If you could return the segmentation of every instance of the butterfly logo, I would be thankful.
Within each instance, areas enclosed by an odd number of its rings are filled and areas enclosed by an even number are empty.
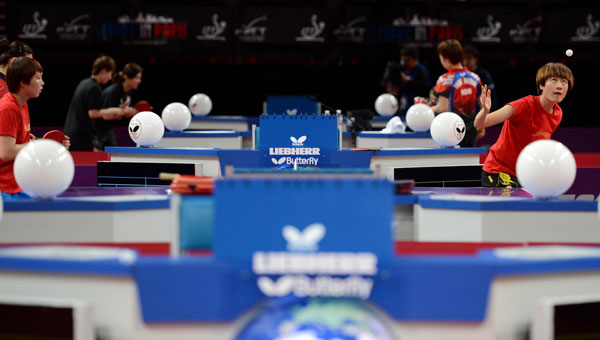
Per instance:
[[[289,110],[291,109],[286,109],[286,113],[289,115],[296,115],[297,113],[297,109],[295,109]]]
[[[282,234],[287,243],[287,249],[291,251],[314,251],[318,250],[318,243],[324,236],[326,232],[326,229],[324,225],[320,223],[313,223],[306,227],[303,231],[299,231],[296,227],[289,225],[284,226],[282,230]]]
[[[457,138],[461,139],[464,137],[466,130],[465,124],[462,122],[458,122],[455,126],[455,134]]]
[[[271,158],[272,162],[276,165],[280,165],[284,163],[286,159],[286,157],[282,157],[278,160],[275,158]]]
[[[292,291],[294,283],[294,278],[289,276],[283,276],[276,280],[272,280],[268,277],[262,276],[257,279],[257,284],[259,288],[265,295],[270,296],[281,297],[287,295]]]
[[[296,139],[296,138],[292,136],[290,139],[292,141],[292,145],[295,146],[302,146],[303,144],[303,142],[305,142],[307,138],[306,136],[302,136]]]
[[[139,121],[134,119],[133,118],[130,122],[128,130],[129,130],[129,133],[132,139],[137,139],[141,134],[141,125]]]

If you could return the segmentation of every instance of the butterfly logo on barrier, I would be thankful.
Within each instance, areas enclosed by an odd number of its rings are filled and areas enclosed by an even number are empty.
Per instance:
[[[284,163],[286,159],[286,157],[282,157],[278,160],[275,158],[271,158],[272,162],[276,165],[280,165]]]
[[[289,225],[284,226],[282,230],[282,234],[287,243],[287,249],[291,251],[314,251],[318,250],[318,243],[324,236],[326,232],[326,229],[324,225],[320,223],[313,223],[308,226],[302,231],[298,230],[295,226]]]
[[[297,113],[297,109],[295,108],[293,109],[286,109],[286,113],[289,115],[296,115]]]
[[[290,139],[292,141],[292,145],[295,146],[303,146],[303,144],[306,140],[307,138],[306,136],[302,136],[298,138],[296,138],[292,136]]]
[[[294,278],[290,276],[283,276],[278,279],[274,281],[268,277],[263,276],[258,278],[257,283],[259,288],[265,295],[279,297],[287,295],[291,292],[294,284]]]

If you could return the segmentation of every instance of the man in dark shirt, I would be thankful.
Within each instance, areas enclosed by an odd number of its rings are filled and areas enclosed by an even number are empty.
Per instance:
[[[125,117],[132,117],[138,111],[133,108],[129,107],[132,92],[138,88],[141,82],[143,69],[137,63],[129,63],[124,66],[123,70],[114,74],[112,80],[112,84],[104,89],[101,96],[101,108],[120,107],[125,107],[127,113]],[[113,130],[113,126],[125,123],[122,119],[109,120],[99,119],[91,120],[94,133],[94,138],[93,143],[95,148],[102,150],[108,146],[117,146],[116,135]]]
[[[385,89],[387,93],[391,93],[397,97],[399,105],[399,112],[405,113],[414,102],[414,97],[429,97],[429,92],[431,85],[428,69],[424,65],[419,63],[419,55],[416,47],[406,46],[401,49],[400,54],[401,60],[388,62],[382,78],[381,84]]]
[[[108,56],[101,56],[95,60],[93,64],[91,77],[82,80],[76,88],[70,104],[65,123],[64,133],[71,137],[71,151],[99,151],[93,147],[93,134],[91,120],[96,119],[112,120],[117,119],[127,114],[126,105],[121,107],[102,108],[101,103],[101,90],[100,85],[104,85],[111,79],[112,75],[116,68],[116,64],[112,58]]]
[[[479,60],[479,51],[475,46],[471,44],[464,45],[464,59],[463,63],[469,71],[476,73],[480,78],[483,85],[487,85],[487,88],[491,90],[492,107],[491,110],[494,111],[496,107],[496,103],[495,84],[490,72],[483,68],[478,64]]]

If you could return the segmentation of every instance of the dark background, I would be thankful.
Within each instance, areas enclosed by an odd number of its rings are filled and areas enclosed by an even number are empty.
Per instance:
[[[201,92],[208,94],[214,103],[211,115],[260,115],[265,97],[272,94],[313,94],[325,105],[344,110],[372,108],[376,97],[383,92],[379,82],[387,61],[398,57],[399,47],[405,44],[414,44],[419,48],[422,62],[429,67],[432,83],[444,72],[434,51],[441,38],[418,41],[391,38],[381,35],[381,28],[391,27],[391,20],[399,16],[408,19],[415,16],[446,19],[452,27],[460,27],[462,44],[471,43],[476,29],[486,22],[486,16],[492,13],[503,22],[504,34],[500,43],[474,43],[480,50],[480,64],[491,72],[496,84],[498,101],[501,105],[529,94],[535,94],[535,75],[538,68],[548,61],[560,61],[572,68],[575,78],[575,88],[561,104],[565,113],[561,126],[600,126],[599,114],[595,108],[597,92],[594,86],[600,74],[600,41],[577,43],[569,40],[575,28],[586,25],[585,15],[592,14],[591,24],[600,20],[600,6],[597,2],[577,1],[275,1],[169,1],[106,1],[101,4],[83,1],[37,2],[23,0],[8,2],[4,8],[6,19],[5,33],[10,40],[18,39],[27,42],[44,68],[44,89],[41,97],[29,101],[32,126],[62,126],[72,94],[79,81],[90,74],[93,59],[104,52],[116,59],[119,70],[126,62],[136,62],[144,68],[142,84],[133,99],[150,101],[159,115],[164,106],[175,101],[186,103],[193,94]],[[288,42],[282,32],[276,39],[259,44],[240,43],[232,32],[254,12],[269,11],[270,22],[278,22],[279,27],[269,27],[269,33],[298,24],[291,21],[295,13],[307,13],[312,10],[320,12],[328,23],[324,43],[311,45]],[[175,39],[153,45],[148,42],[103,37],[100,31],[105,22],[116,22],[116,16],[161,11],[189,24],[189,36],[185,39]],[[83,9],[91,11],[91,30],[85,42],[64,42],[49,33],[46,40],[17,38],[24,24],[32,22],[32,9],[48,17],[51,31],[53,22]],[[543,17],[543,31],[538,42],[512,43],[506,38],[510,21],[537,16]],[[201,22],[210,23],[211,9],[217,9],[228,21],[226,43],[198,42],[193,36]],[[367,15],[366,38],[362,43],[344,43],[335,39],[331,31],[351,15]],[[567,48],[574,49],[574,56],[568,59],[564,53]],[[192,9],[203,16],[194,17]]]

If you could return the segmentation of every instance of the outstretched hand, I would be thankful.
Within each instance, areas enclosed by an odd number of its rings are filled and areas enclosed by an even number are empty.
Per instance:
[[[480,97],[479,99],[480,105],[482,109],[486,114],[490,112],[491,106],[491,91],[492,90],[488,89],[487,85],[483,85]]]

